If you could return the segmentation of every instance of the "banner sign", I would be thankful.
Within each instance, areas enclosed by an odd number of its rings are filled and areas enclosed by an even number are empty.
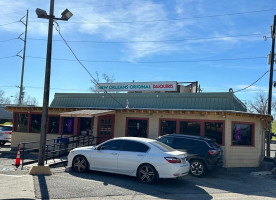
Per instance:
[[[99,83],[97,86],[97,91],[101,92],[110,91],[108,92],[123,91],[177,91],[177,82],[175,81],[165,81],[163,82],[132,82],[112,83]]]

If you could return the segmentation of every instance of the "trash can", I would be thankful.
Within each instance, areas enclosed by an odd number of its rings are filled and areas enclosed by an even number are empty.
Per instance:
[[[64,155],[68,154],[69,138],[66,138],[58,137],[56,141],[57,144],[61,144],[59,146],[59,151],[60,151],[59,155]]]

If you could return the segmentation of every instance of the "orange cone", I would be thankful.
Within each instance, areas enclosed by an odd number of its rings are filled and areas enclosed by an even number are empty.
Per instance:
[[[18,167],[20,164],[20,148],[18,148],[18,150],[15,162],[15,166]]]

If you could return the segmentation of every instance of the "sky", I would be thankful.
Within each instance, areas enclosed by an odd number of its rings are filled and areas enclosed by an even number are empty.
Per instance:
[[[61,0],[56,0],[54,13],[57,18],[64,9],[69,9],[74,15],[67,21],[57,21],[60,32],[63,37],[83,66],[78,62],[56,29],[58,25],[54,24],[51,70],[50,103],[56,93],[87,93],[91,92],[90,88],[93,84],[89,72],[95,79],[97,72],[100,76],[100,82],[104,82],[101,76],[105,74],[115,78],[114,82],[141,82],[164,81],[191,82],[198,81],[203,92],[228,92],[231,87],[238,98],[246,103],[254,100],[259,93],[267,95],[269,79],[267,56],[271,49],[271,40],[270,27],[273,23],[273,17],[276,13],[276,7],[275,0],[232,0],[120,0],[116,1],[106,0],[73,0],[69,1]],[[25,24],[27,8],[29,12],[25,64],[23,84],[25,88],[25,94],[36,98],[41,106],[43,102],[43,97],[48,29],[48,20],[36,17],[35,8],[45,9],[49,14],[50,0],[0,0],[1,11],[0,16],[0,90],[4,90],[6,97],[13,99],[19,91],[22,69],[22,59],[17,54],[22,55],[23,41],[17,38],[20,34],[24,33],[25,27],[23,23],[19,22],[21,18]],[[257,82],[246,90],[238,91],[250,85]],[[275,91],[273,87],[273,97]]]

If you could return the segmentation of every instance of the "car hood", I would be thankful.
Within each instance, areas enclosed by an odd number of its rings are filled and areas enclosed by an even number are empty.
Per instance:
[[[82,150],[86,150],[96,147],[94,146],[87,146],[83,147],[80,147],[73,149],[75,151]]]

